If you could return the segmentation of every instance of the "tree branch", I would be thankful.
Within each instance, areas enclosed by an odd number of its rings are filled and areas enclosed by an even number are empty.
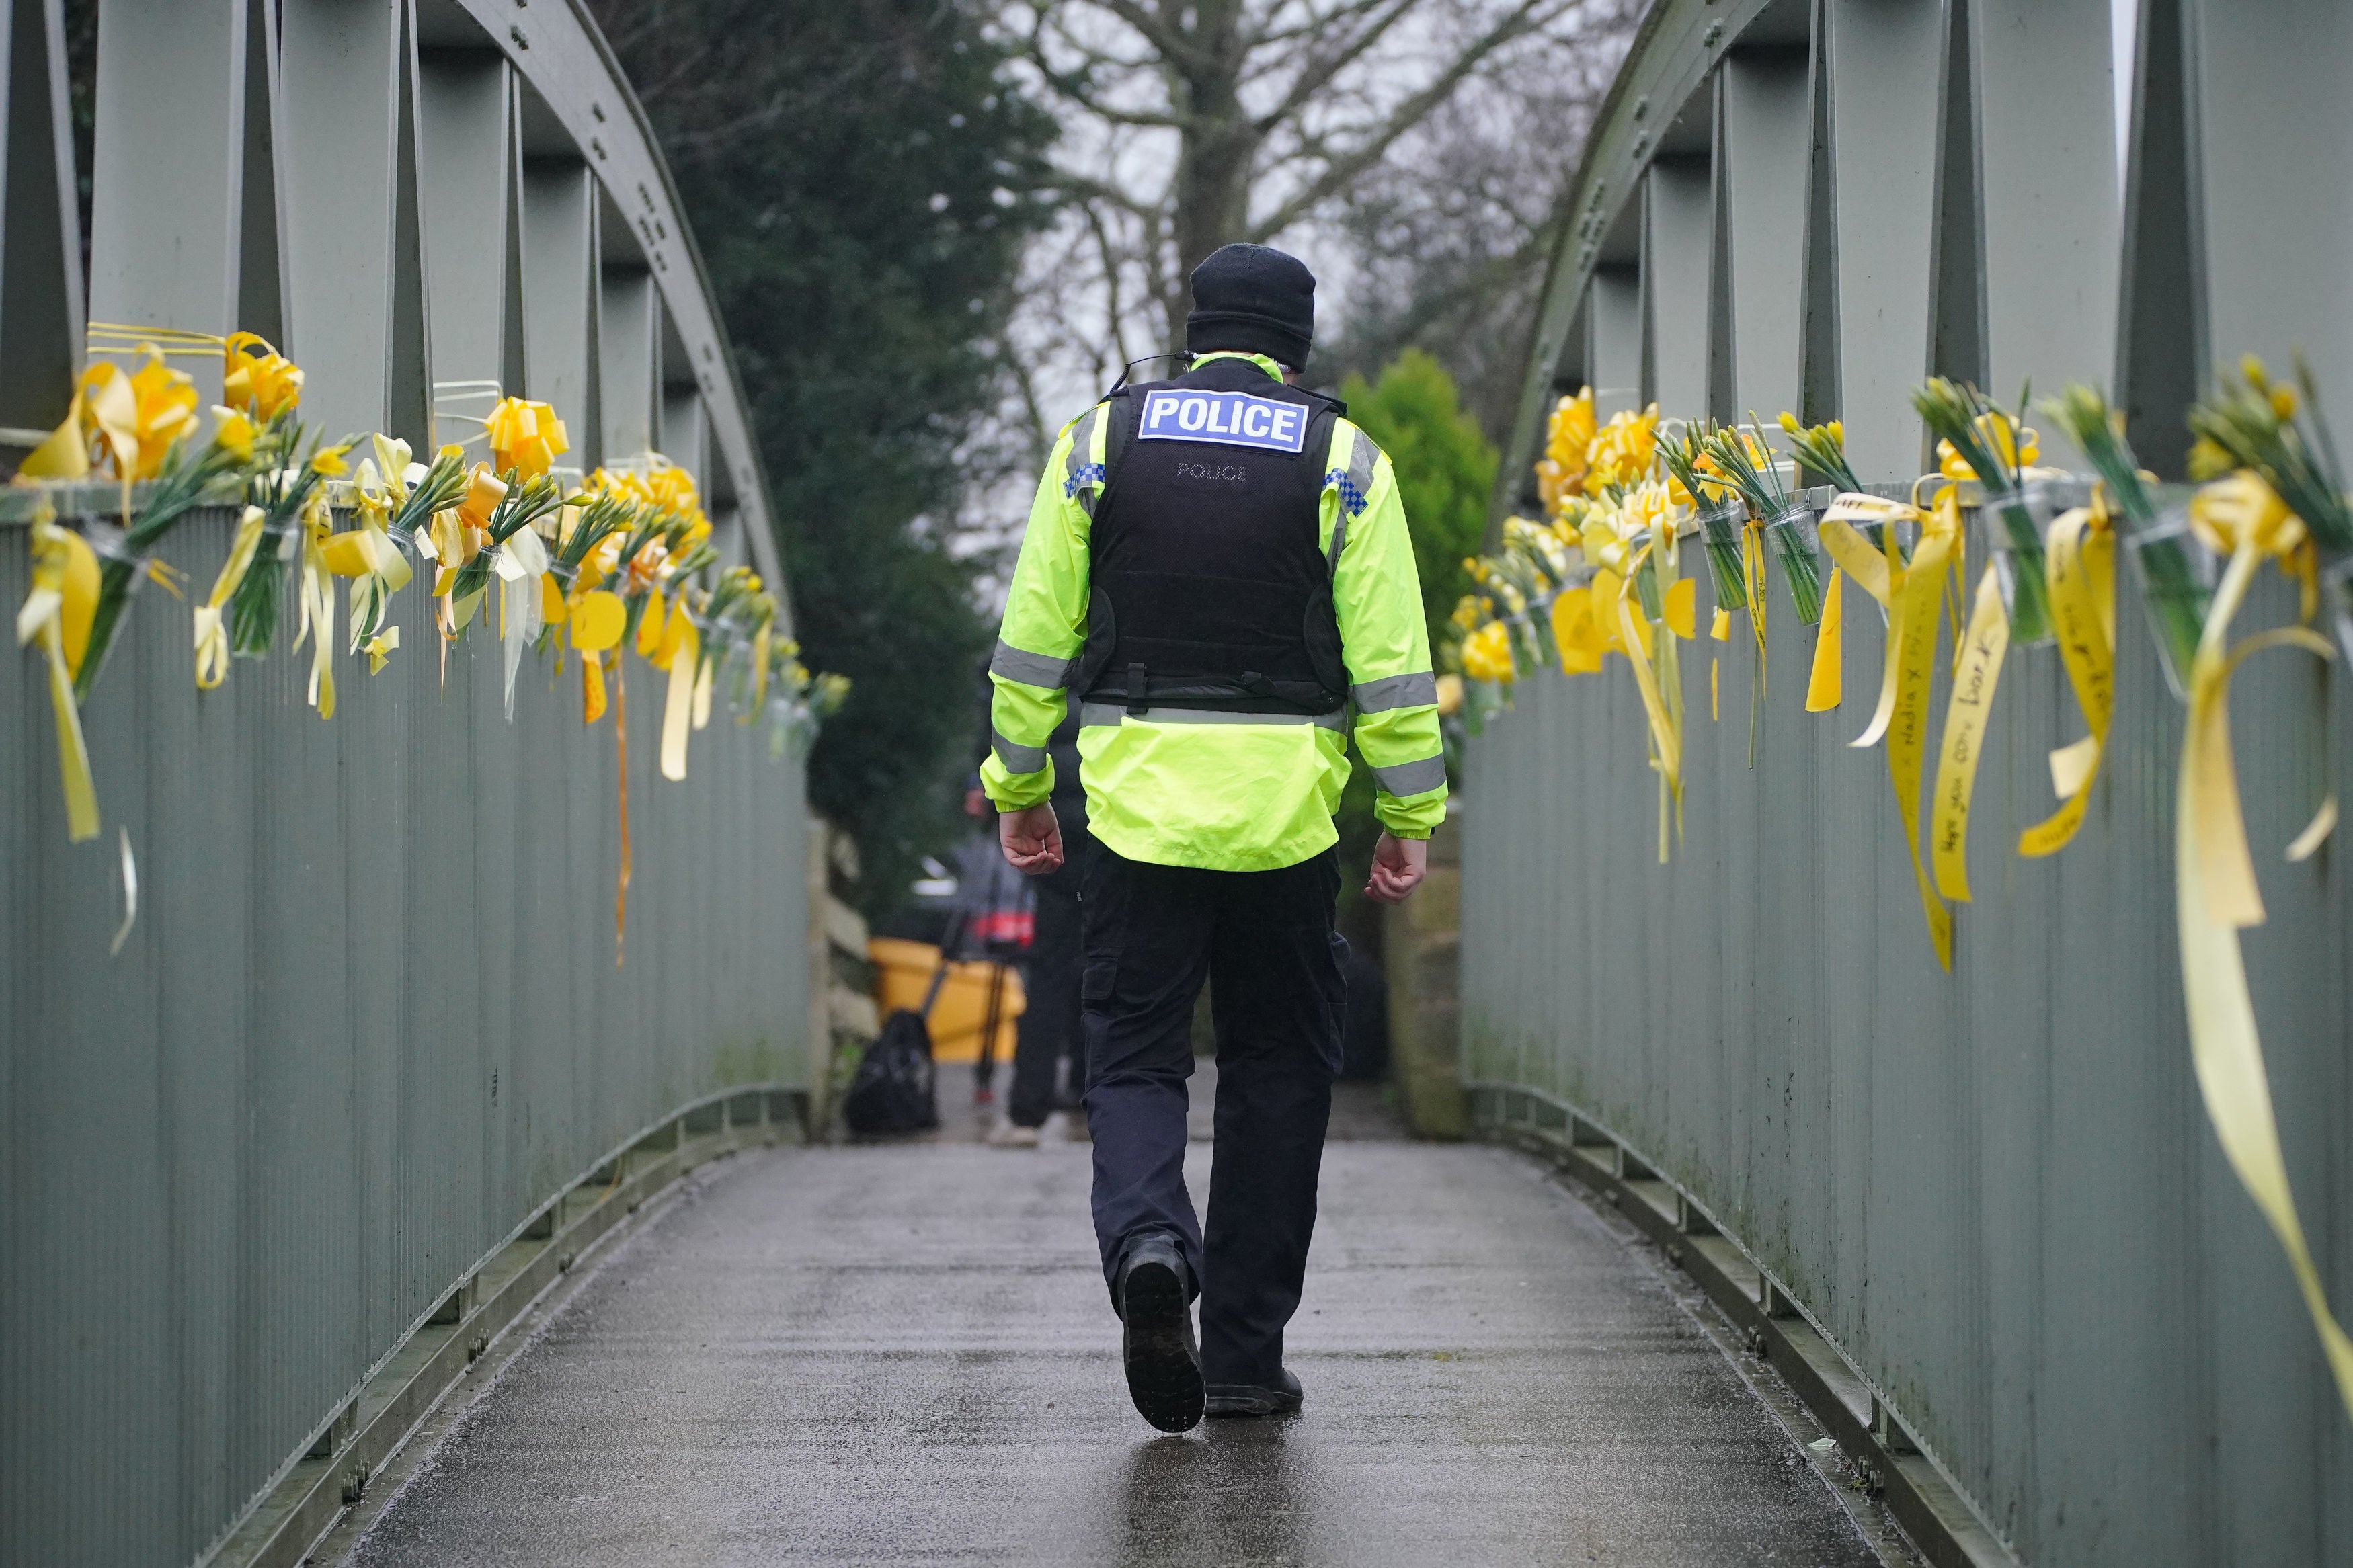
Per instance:
[[[1578,0],[1524,0],[1512,13],[1462,51],[1435,79],[1392,111],[1386,122],[1354,151],[1330,161],[1321,174],[1264,220],[1251,226],[1248,237],[1260,244],[1303,218],[1379,161],[1392,143],[1452,95],[1461,83],[1497,49],[1536,29]]]
[[[1417,0],[1389,0],[1387,14],[1376,16],[1355,35],[1321,59],[1312,58],[1300,71],[1282,102],[1254,122],[1261,138],[1308,104],[1343,70],[1363,56],[1417,4]],[[1375,10],[1382,0],[1373,0],[1361,10]],[[1525,0],[1528,5],[1542,0]]]

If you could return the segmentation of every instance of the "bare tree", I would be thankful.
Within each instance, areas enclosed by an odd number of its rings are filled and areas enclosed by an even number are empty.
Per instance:
[[[1329,220],[1349,269],[1339,319],[1324,331],[1318,366],[1333,379],[1356,371],[1370,377],[1409,347],[1429,351],[1454,374],[1467,405],[1493,435],[1508,429],[1519,395],[1528,331],[1548,264],[1571,220],[1574,179],[1590,125],[1634,32],[1640,0],[1594,0],[1581,13],[1576,33],[1540,49],[1522,49],[1487,73],[1479,87],[1438,108],[1339,196]]]
[[[1598,19],[1613,29],[1627,0],[1008,0],[997,14],[1039,94],[1053,103],[1064,130],[1053,180],[1066,198],[1066,218],[1033,256],[1033,324],[1047,323],[1060,352],[1016,356],[1068,362],[1077,350],[1095,377],[1147,353],[1183,346],[1187,277],[1203,256],[1231,240],[1270,242],[1335,220],[1345,200],[1417,130],[1474,87],[1576,47]],[[1556,145],[1552,154],[1574,167],[1577,148]]]

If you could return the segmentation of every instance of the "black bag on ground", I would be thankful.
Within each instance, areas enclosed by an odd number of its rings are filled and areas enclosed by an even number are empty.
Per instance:
[[[886,1019],[877,1038],[867,1047],[842,1105],[844,1122],[851,1132],[865,1135],[913,1133],[939,1127],[934,1054],[926,1019],[948,974],[949,954],[960,932],[960,920],[943,937],[940,960],[920,1010],[898,1009]]]
[[[934,1129],[939,1125],[932,1045],[923,1014],[903,1008],[894,1011],[885,1022],[878,1037],[868,1047],[842,1106],[845,1122],[850,1131],[860,1134],[902,1134]]]

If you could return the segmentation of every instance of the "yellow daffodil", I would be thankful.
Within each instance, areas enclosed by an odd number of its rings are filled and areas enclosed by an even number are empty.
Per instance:
[[[309,466],[321,476],[331,479],[347,477],[351,471],[345,457],[349,449],[348,444],[320,447],[311,457]]]
[[[142,346],[147,361],[134,374],[105,360],[90,365],[82,377],[79,398],[85,428],[94,424],[101,452],[119,478],[126,480],[149,478],[159,472],[174,444],[196,426],[198,398],[192,378],[167,366],[159,350],[149,344]]]
[[[1596,424],[1592,389],[1588,384],[1573,396],[1561,396],[1548,422],[1547,454],[1565,467],[1582,464],[1586,448],[1595,435]]]
[[[1463,673],[1472,679],[1509,683],[1514,677],[1507,629],[1501,621],[1493,621],[1481,627],[1464,641],[1462,651]]]
[[[1659,412],[1655,402],[1639,415],[1622,410],[1597,432],[1588,448],[1588,471],[1582,484],[1588,495],[1599,495],[1607,487],[1630,485],[1648,477],[1654,458]]]
[[[1545,456],[1536,466],[1539,494],[1548,510],[1556,510],[1564,499],[1579,490],[1586,477],[1588,451],[1596,431],[1592,389],[1588,385],[1576,395],[1560,397],[1549,419]]]
[[[1639,485],[1627,494],[1621,511],[1620,533],[1637,539],[1646,534],[1662,539],[1672,527],[1672,516],[1676,508],[1670,486],[1663,482],[1651,479]]]
[[[232,407],[215,405],[213,412],[217,419],[214,438],[215,444],[236,458],[241,464],[251,462],[257,433],[249,418],[243,413]]]
[[[304,384],[304,373],[259,335],[249,332],[237,332],[226,341],[224,357],[224,399],[263,423],[299,404]]]
[[[2187,455],[2187,472],[2192,480],[2201,482],[2221,478],[2232,471],[2236,465],[2234,460],[2225,449],[2208,437],[2200,436],[2193,442]]]
[[[1973,421],[1980,437],[2013,470],[2034,465],[2039,459],[2039,436],[2033,429],[2019,426],[2009,416],[1998,410],[1989,410]],[[1939,473],[1949,479],[1965,480],[1979,478],[1948,441],[1940,439],[1936,448]]]
[[[1461,711],[1463,700],[1463,688],[1461,676],[1451,673],[1439,676],[1436,680],[1437,707],[1440,717],[1452,717]]]

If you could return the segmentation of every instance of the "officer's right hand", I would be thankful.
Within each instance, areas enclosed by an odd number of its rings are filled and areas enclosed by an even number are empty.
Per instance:
[[[1428,841],[1420,839],[1399,839],[1384,831],[1377,839],[1366,894],[1377,901],[1391,904],[1402,903],[1421,882],[1426,873]]]
[[[1064,864],[1064,853],[1058,821],[1050,804],[1041,804],[1030,807],[1002,813],[998,817],[1000,847],[1008,863],[1026,875],[1040,876],[1059,869]]]

